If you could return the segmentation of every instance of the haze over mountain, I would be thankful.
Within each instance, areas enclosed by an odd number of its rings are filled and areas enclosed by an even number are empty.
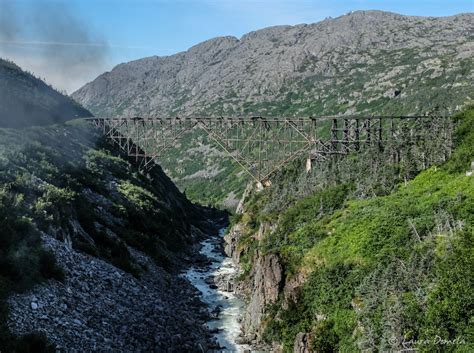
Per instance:
[[[11,62],[0,59],[0,127],[10,127],[14,128],[31,126],[36,125],[45,125],[64,122],[73,119],[92,115],[90,112],[82,107],[71,98],[60,93],[49,86],[39,79],[24,71],[18,66]]]
[[[90,20],[81,13],[72,1],[51,1],[47,0],[19,1],[0,1],[0,57],[14,62],[25,70],[32,72],[56,88],[70,93],[77,89],[86,82],[104,71],[107,66],[110,48],[106,40],[102,37],[102,32],[95,30]]]
[[[463,14],[447,17],[414,17],[379,11],[358,11],[333,19],[327,19],[319,23],[272,27],[246,34],[240,40],[234,37],[215,38],[199,44],[186,51],[167,57],[150,57],[119,65],[110,72],[105,73],[73,94],[74,98],[98,115],[211,115],[219,114],[304,115],[351,113],[405,113],[450,112],[471,101],[473,97],[474,14]]]

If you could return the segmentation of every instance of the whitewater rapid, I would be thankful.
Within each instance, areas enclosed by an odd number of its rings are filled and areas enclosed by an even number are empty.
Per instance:
[[[216,312],[220,307],[220,311],[216,319],[209,321],[208,325],[211,331],[217,331],[215,335],[221,347],[226,347],[218,350],[224,352],[242,352],[251,350],[249,346],[236,343],[240,333],[240,317],[244,311],[245,307],[244,301],[236,296],[232,291],[227,291],[223,288],[215,288],[212,284],[211,279],[215,277],[220,278],[219,283],[225,283],[232,280],[238,274],[238,268],[233,262],[231,258],[224,256],[219,249],[219,244],[221,240],[213,238],[202,241],[200,253],[210,259],[212,262],[210,266],[204,270],[198,267],[193,267],[187,270],[184,275],[201,293],[202,299],[209,307],[210,312]],[[226,229],[221,229],[220,236],[222,238]]]

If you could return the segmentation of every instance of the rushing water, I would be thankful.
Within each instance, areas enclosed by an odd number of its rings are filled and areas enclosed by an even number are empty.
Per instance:
[[[208,283],[214,277],[223,277],[224,281],[232,279],[237,273],[238,269],[231,259],[221,254],[218,245],[219,238],[206,240],[202,242],[201,254],[207,256],[212,262],[211,266],[204,271],[201,269],[193,267],[186,271],[185,276],[202,294],[202,299],[209,307],[211,313],[220,307],[221,310],[217,318],[207,323],[210,329],[217,329],[218,331],[215,335],[221,347],[225,347],[220,351],[227,352],[243,352],[251,347],[245,345],[237,344],[236,341],[240,333],[240,327],[239,318],[244,310],[244,302],[233,293],[219,288],[215,289]],[[224,233],[225,229],[221,229],[220,236],[222,237]]]

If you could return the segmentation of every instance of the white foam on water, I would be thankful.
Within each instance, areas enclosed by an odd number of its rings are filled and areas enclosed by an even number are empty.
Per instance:
[[[212,263],[208,270],[204,272],[199,271],[197,268],[193,267],[186,271],[184,275],[201,293],[203,302],[207,303],[211,312],[218,307],[222,307],[220,313],[217,319],[208,322],[209,329],[219,329],[219,331],[215,336],[221,346],[226,347],[220,351],[226,352],[242,352],[251,348],[247,345],[236,344],[236,340],[240,333],[240,326],[239,319],[245,308],[245,303],[233,293],[211,288],[204,280],[217,276],[223,276],[226,278],[231,278],[237,274],[238,268],[229,257],[225,257],[217,251],[214,251],[217,247],[213,239],[202,241],[202,246],[200,253],[211,259]],[[224,235],[225,229],[220,230],[220,236]]]

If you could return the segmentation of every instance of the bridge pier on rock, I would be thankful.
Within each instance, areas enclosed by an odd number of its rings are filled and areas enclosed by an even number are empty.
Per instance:
[[[260,181],[255,184],[256,189],[257,191],[261,191],[266,188],[271,187],[272,184],[270,180],[269,179],[265,179],[267,180]]]
[[[307,158],[306,161],[306,163],[305,168],[307,173],[310,173],[312,169],[312,162],[311,158]]]
[[[407,146],[422,150],[426,141],[438,141],[445,154],[449,155],[450,141],[444,139],[453,128],[451,119],[437,116],[343,116],[327,117],[323,116],[306,118],[294,117],[177,117],[171,118],[149,117],[128,117],[94,118],[89,119],[108,138],[118,145],[126,154],[137,162],[140,170],[144,172],[157,161],[184,136],[192,131],[201,131],[247,173],[255,182],[258,190],[271,186],[271,177],[284,166],[308,153],[305,168],[307,173],[311,172],[314,164],[328,159],[361,152],[368,148],[377,148],[381,153],[385,150],[389,151],[395,163],[399,163],[403,158],[399,149]]]

